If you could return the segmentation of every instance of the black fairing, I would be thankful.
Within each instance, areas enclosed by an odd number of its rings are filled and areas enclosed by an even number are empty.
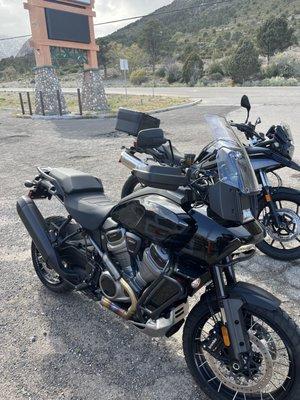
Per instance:
[[[135,233],[139,234],[155,243],[160,244],[167,248],[174,249],[178,249],[184,246],[192,237],[195,231],[195,224],[193,220],[179,205],[168,199],[159,195],[147,195],[134,198],[117,205],[111,213],[111,217],[117,222],[121,224],[126,228]]]
[[[214,265],[229,255],[241,246],[247,244],[254,244],[262,240],[264,236],[264,232],[260,224],[254,220],[238,227],[224,227],[211,218],[207,216],[205,209],[195,209],[189,212],[190,215],[196,223],[197,229],[194,235],[188,243],[180,250],[179,257],[183,262],[188,263],[188,260],[197,261],[203,265]]]

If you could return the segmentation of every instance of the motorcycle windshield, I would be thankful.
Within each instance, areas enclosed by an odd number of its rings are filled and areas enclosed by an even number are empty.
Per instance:
[[[260,191],[259,185],[247,153],[244,147],[225,118],[215,115],[207,115],[206,120],[211,130],[214,140],[208,147],[207,150],[211,145],[211,151],[215,154],[219,180],[228,185],[237,188],[243,193],[248,194],[258,192]]]

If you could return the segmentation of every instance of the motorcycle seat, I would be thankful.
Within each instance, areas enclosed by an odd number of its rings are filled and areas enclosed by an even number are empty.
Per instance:
[[[51,177],[55,179],[64,192],[64,205],[71,216],[84,228],[91,231],[98,229],[103,223],[115,204],[106,197],[101,180],[93,176],[77,170],[66,168],[52,168],[49,174]]]
[[[70,194],[86,192],[96,192],[103,193],[103,186],[101,180],[93,176],[83,172],[68,168],[54,168],[50,170],[49,175],[56,180],[64,192],[66,194]]]
[[[76,193],[65,196],[64,203],[65,206],[70,215],[84,228],[90,231],[93,231],[99,228],[104,222],[108,216],[110,212],[115,205],[115,203],[108,199],[104,193],[90,192],[83,193]]]

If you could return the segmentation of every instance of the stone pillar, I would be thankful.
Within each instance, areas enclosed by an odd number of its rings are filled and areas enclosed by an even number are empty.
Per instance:
[[[102,79],[100,73],[100,69],[86,69],[83,73],[82,98],[82,107],[84,112],[93,112],[108,111],[108,107],[107,100]]]
[[[57,91],[59,91],[59,94],[62,112],[64,114],[68,113],[66,103],[61,88],[60,83],[53,66],[44,66],[40,67],[36,67],[34,70],[35,74],[35,114],[39,115],[43,115],[42,109],[42,105],[40,92],[42,95],[45,115],[59,115],[59,109],[58,96]]]

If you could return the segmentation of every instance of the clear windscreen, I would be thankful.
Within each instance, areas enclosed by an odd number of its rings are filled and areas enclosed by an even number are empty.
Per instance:
[[[255,174],[248,156],[242,144],[225,118],[215,115],[207,115],[205,118],[211,130],[214,140],[206,149],[206,152],[215,154],[219,180],[228,185],[237,188],[242,192],[246,194],[257,192],[260,190]]]

